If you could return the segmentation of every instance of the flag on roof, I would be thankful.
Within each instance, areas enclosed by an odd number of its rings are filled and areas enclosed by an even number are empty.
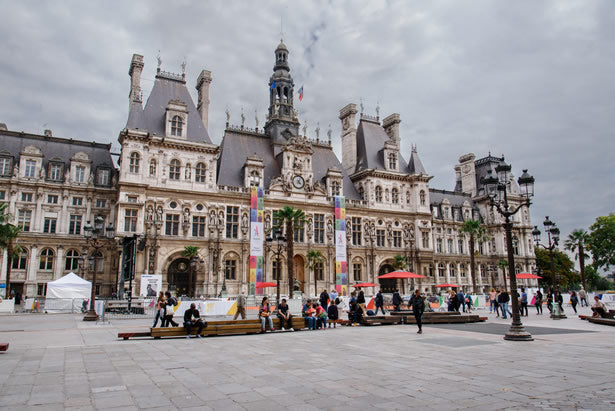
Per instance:
[[[299,100],[302,101],[303,95],[303,84],[298,91],[299,95]]]
[[[271,88],[271,90],[274,90],[276,87],[275,81],[276,80],[272,81]]]

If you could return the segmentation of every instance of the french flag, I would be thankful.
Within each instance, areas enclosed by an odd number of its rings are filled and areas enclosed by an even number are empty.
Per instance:
[[[303,87],[302,85],[298,91],[299,95],[299,100],[302,101],[303,95]]]

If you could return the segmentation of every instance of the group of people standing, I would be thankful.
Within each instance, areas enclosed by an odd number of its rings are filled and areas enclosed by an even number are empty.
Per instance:
[[[461,311],[470,313],[473,307],[473,297],[469,294],[464,294],[462,290],[455,292],[454,290],[450,290],[448,293],[447,305],[448,311]]]
[[[170,323],[173,327],[177,327],[180,325],[172,319],[175,312],[174,308],[178,305],[178,301],[175,297],[171,295],[170,291],[165,291],[167,292],[160,291],[156,303],[156,312],[154,322],[152,328],[155,328],[159,320],[161,320],[161,327],[168,327]]]

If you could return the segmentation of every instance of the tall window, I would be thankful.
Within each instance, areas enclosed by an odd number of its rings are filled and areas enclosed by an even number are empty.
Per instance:
[[[392,203],[394,204],[398,204],[399,202],[399,192],[397,188],[393,188],[391,193],[392,197]]]
[[[180,116],[176,115],[172,117],[171,126],[171,135],[174,136],[182,136],[183,120]]]
[[[456,269],[454,263],[451,263],[449,266],[450,271],[450,275],[451,277],[455,277],[456,275]]]
[[[31,210],[19,210],[18,215],[18,225],[22,230],[22,231],[26,232],[30,231],[30,227],[32,212]]]
[[[314,274],[317,279],[317,280],[322,281],[324,280],[324,263],[321,261],[317,262],[316,262],[314,266]]]
[[[436,252],[438,253],[442,253],[442,239],[440,238],[439,237],[436,241]]]
[[[389,169],[394,170],[398,169],[397,168],[397,156],[395,153],[391,153],[390,155],[389,153]]]
[[[192,235],[194,237],[204,237],[205,235],[206,220],[206,216],[193,216]]]
[[[82,220],[82,216],[80,215],[70,215],[69,226],[68,234],[79,235],[81,232]]]
[[[385,247],[385,230],[381,229],[377,229],[376,232],[376,243],[378,247]]]
[[[52,194],[48,195],[47,203],[52,204],[57,204],[58,202],[58,195],[50,195]]]
[[[452,239],[448,239],[447,242],[447,250],[449,254],[453,254],[454,252],[454,244]]]
[[[21,253],[13,258],[12,263],[12,269],[19,270],[25,270],[27,265],[27,259],[28,253],[26,249],[24,248],[23,247]]]
[[[175,159],[174,159],[170,161],[169,174],[169,179],[174,180],[178,180],[180,179],[180,175],[181,165],[179,160]]]
[[[438,266],[438,276],[443,277],[445,276],[445,267],[443,263],[439,263]]]
[[[353,266],[353,277],[355,281],[360,281],[362,277],[362,267],[360,263],[354,263]]]
[[[136,209],[126,209],[125,212],[124,227],[124,231],[127,232],[136,232],[137,220],[138,210]]]
[[[423,248],[428,248],[430,247],[429,236],[429,232],[422,232],[422,244]]]
[[[365,200],[365,194],[363,186],[360,186],[358,190],[358,192],[362,200]]]
[[[50,180],[57,181],[61,181],[63,176],[63,165],[58,163],[50,163],[49,168],[48,179]]]
[[[76,166],[75,173],[75,181],[79,183],[83,183],[85,180],[85,167],[83,166]]]
[[[22,192],[21,201],[24,202],[32,202],[33,198],[33,193]]]
[[[46,233],[55,233],[56,231],[56,225],[57,219],[55,218],[45,218],[43,232]]]
[[[281,268],[282,264],[281,263],[279,267],[277,263],[277,259],[272,262],[272,278],[276,281],[281,274]]]
[[[304,242],[304,224],[299,223],[301,225],[294,227],[294,231],[293,238],[295,242]]]
[[[73,271],[78,269],[80,256],[78,251],[73,249],[72,249],[67,252],[65,259],[65,270],[68,271]]]
[[[313,222],[314,226],[314,242],[319,244],[323,244],[325,236],[324,214],[314,214]]]
[[[419,196],[420,200],[420,204],[421,206],[425,206],[426,204],[426,198],[425,191],[421,190]]]
[[[519,255],[519,241],[517,237],[516,236],[512,238],[513,251],[514,255]]]
[[[179,233],[179,214],[166,214],[165,229],[165,233],[166,235],[170,235],[177,236]]]
[[[156,175],[157,167],[157,162],[155,159],[151,159],[150,162],[149,173],[150,177],[152,177]]]
[[[226,238],[231,238],[235,239],[238,238],[239,214],[238,207],[227,206],[226,211]]]
[[[54,254],[53,250],[47,248],[43,250],[42,250],[40,255],[39,264],[39,269],[42,270],[52,270],[53,268],[53,258]]]
[[[26,160],[25,163],[24,177],[33,177],[35,176],[36,166],[36,161],[30,160]]]
[[[97,170],[97,184],[101,186],[109,186],[110,184],[110,180],[111,170],[106,168],[102,168]]]
[[[460,267],[460,277],[466,278],[465,277],[466,275],[465,264],[461,264]]]
[[[463,240],[459,239],[458,242],[458,250],[459,254],[464,254],[464,244]]]
[[[140,154],[136,152],[134,152],[130,154],[129,169],[130,173],[139,173],[140,158]]]
[[[353,245],[358,246],[360,246],[362,242],[361,229],[361,218],[359,217],[352,217],[352,237]]]
[[[337,181],[333,181],[331,185],[332,195],[335,196],[339,196],[340,194],[340,183]]]
[[[376,186],[375,191],[375,196],[376,202],[382,202],[382,189],[380,186]]]
[[[195,182],[201,183],[205,183],[206,181],[206,167],[204,163],[201,162],[196,165],[195,174]]]
[[[401,231],[397,230],[395,230],[392,232],[393,236],[393,247],[397,247],[398,248],[402,247],[402,235]]]
[[[480,268],[480,274],[481,278],[485,278],[487,275],[487,270],[486,265],[481,265]]]
[[[5,157],[0,157],[0,175],[3,176],[10,176],[12,172],[11,167],[12,163],[11,158]]]
[[[237,263],[236,260],[231,259],[227,259],[226,261],[225,259],[225,278],[228,280],[235,280],[236,278],[236,267]]]

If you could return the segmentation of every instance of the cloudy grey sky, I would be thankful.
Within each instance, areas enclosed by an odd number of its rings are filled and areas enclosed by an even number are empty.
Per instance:
[[[305,86],[304,102],[295,101],[311,135],[319,121],[323,136],[330,123],[340,159],[338,110],[348,103],[363,100],[367,113],[374,113],[379,101],[382,117],[397,111],[402,117],[402,148],[407,158],[412,143],[417,145],[426,170],[434,177],[432,187],[450,189],[454,188],[454,167],[459,156],[472,151],[478,156],[504,153],[517,177],[523,167],[536,177],[536,198],[531,212],[537,224],[547,215],[559,224],[565,236],[572,229],[590,226],[596,216],[615,211],[615,174],[613,170],[615,146],[615,1],[546,1],[307,1],[299,2],[159,1],[49,2],[0,0],[0,122],[6,122],[9,129],[40,133],[50,127],[57,136],[114,143],[127,118],[129,83],[128,70],[132,52],[145,55],[142,87],[146,98],[153,83],[159,49],[164,70],[180,72],[183,59],[187,61],[187,77],[192,93],[198,74],[203,67],[213,72],[210,115],[210,134],[215,144],[221,141],[227,107],[237,125],[242,106],[251,127],[256,109],[262,125],[267,105],[267,84],[274,62],[273,51],[279,41],[281,19],[296,87]]]

